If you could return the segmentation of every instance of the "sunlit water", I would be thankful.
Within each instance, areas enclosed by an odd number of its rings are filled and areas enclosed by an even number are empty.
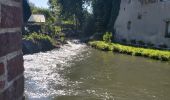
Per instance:
[[[25,63],[25,91],[26,97],[30,100],[170,100],[170,64],[168,63],[152,60],[140,57],[135,57],[119,54],[114,54],[111,52],[103,52],[89,48],[85,44],[75,43],[70,41],[69,44],[63,46],[59,49],[54,50],[44,53],[39,53],[31,55],[24,55]]]

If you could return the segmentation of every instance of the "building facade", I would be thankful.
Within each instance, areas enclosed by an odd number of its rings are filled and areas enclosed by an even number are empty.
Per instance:
[[[125,41],[130,43],[132,41],[136,41],[133,43],[138,43],[138,41],[143,42],[143,45],[152,44],[157,47],[161,47],[170,48],[170,0],[121,0],[120,11],[114,27],[116,32],[115,35],[115,37],[116,41],[121,42],[124,40]]]

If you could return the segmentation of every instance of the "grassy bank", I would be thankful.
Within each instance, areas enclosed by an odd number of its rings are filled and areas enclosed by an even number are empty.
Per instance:
[[[142,56],[158,60],[165,61],[170,61],[170,51],[157,50],[153,49],[142,48],[130,46],[121,45],[121,44],[112,43],[108,43],[101,41],[91,41],[93,42],[89,42],[89,45],[95,48],[105,51],[112,51],[126,54],[136,56]]]

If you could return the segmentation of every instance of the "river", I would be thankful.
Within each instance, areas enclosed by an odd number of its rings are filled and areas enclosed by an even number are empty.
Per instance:
[[[170,100],[170,63],[157,61],[141,57],[136,57],[120,54],[109,52],[104,52],[92,49],[87,46],[76,41],[72,41],[58,49],[54,50],[43,53],[38,53],[31,55],[24,55],[25,75],[25,92],[27,100]]]

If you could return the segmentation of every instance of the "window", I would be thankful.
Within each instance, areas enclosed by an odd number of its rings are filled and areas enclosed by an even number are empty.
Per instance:
[[[142,19],[142,15],[140,14],[139,13],[137,17],[139,20]]]
[[[166,37],[170,38],[170,21],[166,21],[166,26],[165,37]]]
[[[128,21],[127,25],[127,29],[130,30],[131,28],[131,21]]]

